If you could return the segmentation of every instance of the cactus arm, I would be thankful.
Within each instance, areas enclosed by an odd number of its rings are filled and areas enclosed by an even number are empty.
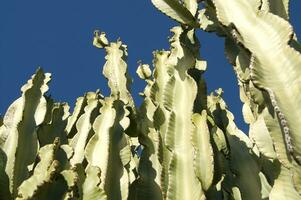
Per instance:
[[[158,91],[158,87],[154,88],[155,81],[150,80],[151,72],[147,64],[142,65],[140,64],[137,70],[139,77],[147,82],[147,86],[143,92],[144,100],[140,108],[140,112],[141,117],[140,124],[140,130],[139,141],[142,146],[143,144],[143,150],[140,157],[139,162],[138,172],[139,176],[137,180],[131,185],[129,199],[162,199],[162,187],[161,183],[162,171],[162,139],[159,133],[155,128],[154,123],[160,124],[165,120],[158,116],[158,110],[159,110],[153,101],[157,101],[155,96],[151,101],[151,96],[150,89],[152,88],[152,92],[157,93]],[[155,58],[160,57],[160,52],[154,52]]]
[[[32,175],[28,179],[24,181],[18,189],[18,195],[17,199],[66,199],[74,199],[74,197],[78,195],[77,190],[78,175],[75,170],[75,168],[69,168],[70,166],[66,164],[66,161],[70,159],[68,152],[66,149],[66,145],[60,145],[59,139],[57,136],[53,144],[49,144],[44,146],[39,150],[38,161],[34,167]]]
[[[126,46],[121,43],[121,41],[116,42],[118,43],[111,43],[111,45],[107,47],[106,48],[107,55],[106,58],[107,62],[105,64],[103,68],[103,73],[105,76],[109,81],[109,86],[111,89],[113,97],[114,96],[119,96],[120,94],[120,99],[122,100],[126,103],[128,103],[132,102],[132,98],[127,87],[128,85],[131,81],[127,74],[127,65],[125,61],[125,56],[127,56],[127,52]]]
[[[235,185],[238,187],[242,197],[242,199],[260,199],[261,184],[259,175],[260,169],[256,159],[256,154],[252,150],[252,143],[247,136],[236,127],[232,113],[229,112],[225,103],[221,98],[221,93],[220,91],[217,97],[212,94],[208,97],[208,106],[213,117],[216,121],[216,124],[223,130],[228,142],[230,150],[229,161],[229,170],[226,174],[225,180],[225,184],[229,189],[233,190]],[[250,173],[253,176],[249,176]],[[231,193],[235,194],[234,192]]]
[[[127,47],[120,40],[115,43],[109,43],[105,37],[104,33],[95,32],[94,43],[95,46],[100,48],[104,47],[106,51],[106,62],[103,69],[104,76],[108,79],[108,83],[111,90],[111,96],[108,100],[110,106],[108,106],[104,116],[108,114],[112,119],[112,124],[108,124],[109,131],[100,135],[107,139],[101,151],[107,152],[104,161],[93,163],[94,162],[88,152],[86,158],[90,157],[90,164],[98,166],[103,173],[101,178],[102,182],[101,184],[109,198],[117,199],[120,198],[124,199],[127,198],[128,194],[129,185],[133,180],[131,169],[131,156],[129,156],[131,151],[129,147],[129,139],[124,134],[125,132],[130,135],[138,135],[137,124],[138,123],[137,114],[133,99],[130,93],[130,84],[132,81],[128,74],[126,61],[127,53]],[[95,119],[94,127],[94,131],[102,132],[103,121],[100,116],[98,123]],[[94,148],[92,143],[97,141],[98,133],[96,133],[91,139],[87,146],[87,149]],[[116,169],[117,176],[113,174]],[[120,193],[113,192],[117,189]],[[112,168],[108,166],[116,166]],[[119,164],[112,164],[115,162]],[[89,143],[91,144],[89,148]]]
[[[266,94],[254,87],[253,83],[249,81],[250,79],[250,72],[255,65],[252,57],[245,49],[234,43],[235,41],[228,37],[226,40],[226,54],[230,63],[234,65],[234,69],[237,75],[241,89],[246,93],[241,99],[244,103],[243,110],[245,121],[251,125],[249,136],[252,138],[259,150],[265,157],[260,158],[266,162],[270,162],[265,158],[272,158],[276,162],[274,159],[278,159],[286,168],[290,168],[290,172],[293,176],[294,187],[299,191],[300,183],[298,182],[300,175],[300,168],[288,153],[289,148],[286,150],[286,146],[290,141],[290,137],[287,133],[284,137],[280,129],[284,130],[284,128],[279,126],[279,122],[284,125],[284,118],[281,111],[278,111],[279,121],[268,113],[266,109],[262,110],[265,107],[270,105],[267,101]],[[260,9],[265,12],[269,11],[287,20],[289,19],[279,4],[286,3],[288,6],[288,1],[264,1]],[[262,190],[265,185],[267,186],[267,190],[261,192],[265,194],[262,198],[270,192],[271,187],[264,182],[263,175],[261,177]],[[275,95],[272,90],[270,96],[270,97],[274,103],[274,109],[277,102],[276,98],[271,98]],[[270,174],[265,171],[265,175],[269,178],[269,181],[277,179],[277,177],[270,176]],[[294,48],[298,49],[294,38],[291,43]],[[240,38],[240,42],[244,44],[243,38]],[[255,121],[249,117],[255,117]],[[289,138],[288,140],[284,140],[284,138]],[[227,33],[228,36],[233,37]],[[245,54],[247,56],[240,56]],[[283,193],[287,192],[285,189]],[[224,31],[228,32],[225,28]],[[237,34],[241,34],[238,31]],[[275,164],[273,164],[274,168]]]
[[[156,182],[161,188],[161,196],[166,196],[167,189],[168,183],[168,159],[169,155],[165,153],[164,149],[164,139],[168,124],[168,117],[165,113],[164,105],[164,96],[165,88],[169,79],[169,74],[174,72],[174,68],[169,62],[170,51],[156,51],[154,54],[154,58],[153,63],[154,67],[154,71],[153,75],[154,79],[152,84],[150,87],[150,100],[152,101],[147,104],[152,107],[152,103],[155,107],[156,105],[154,113],[150,112],[153,110],[146,112],[148,117],[152,122],[153,127],[156,131],[158,135],[153,134],[154,138],[150,138],[152,144],[147,147],[151,148],[150,153],[154,151],[154,156],[149,157],[153,163],[154,162],[155,168],[159,170],[160,179],[159,183],[156,176]],[[178,41],[176,36],[169,41]],[[158,158],[161,160],[159,166],[157,159]],[[152,169],[150,166],[148,174]],[[156,145],[153,148],[152,145]]]
[[[233,23],[241,36],[243,45],[251,51],[253,56],[252,63],[252,80],[257,87],[267,90],[270,89],[274,94],[280,110],[284,115],[288,125],[289,131],[292,141],[293,149],[293,153],[297,161],[301,161],[301,138],[297,136],[301,126],[301,116],[297,105],[300,105],[301,94],[300,79],[300,73],[301,58],[300,54],[288,45],[288,43],[293,34],[292,28],[287,21],[270,13],[262,11],[258,11],[258,7],[252,5],[250,1],[226,1],[214,0],[217,11],[218,20],[227,26]],[[252,25],[252,29],[248,28]]]
[[[47,184],[51,183],[54,178],[55,174],[58,172],[58,168],[59,164],[57,160],[55,160],[55,154],[57,150],[59,143],[54,143],[56,144],[50,144],[43,147],[39,150],[39,155],[40,161],[36,166],[34,170],[33,175],[28,179],[23,182],[18,189],[18,195],[17,200],[24,199],[28,199],[33,198],[37,191],[43,189],[43,187],[47,187]]]
[[[148,106],[146,114],[144,134],[139,137],[142,144],[146,144],[139,166],[139,171],[142,176],[140,180],[145,182],[139,186],[145,191],[146,187],[150,186],[153,193],[152,197],[167,199],[201,199],[205,197],[203,192],[201,184],[196,175],[194,168],[194,160],[195,150],[192,145],[191,139],[194,127],[191,120],[197,88],[196,84],[192,77],[188,75],[188,69],[194,68],[196,61],[198,42],[194,39],[194,30],[184,30],[179,27],[175,27],[171,30],[175,35],[170,39],[171,47],[171,51],[161,51],[155,53],[154,66],[154,80],[149,82],[149,90],[145,91],[146,100],[144,106]],[[154,176],[153,170],[157,170],[157,176]],[[178,179],[184,180],[179,183]],[[143,195],[144,198],[151,198]],[[157,189],[161,186],[161,191]],[[150,119],[151,123],[146,122]]]
[[[169,180],[167,194],[167,199],[198,199],[203,196],[200,182],[198,180],[194,172],[193,164],[194,158],[193,159],[194,150],[191,144],[190,138],[184,133],[188,133],[192,134],[192,127],[191,116],[193,107],[187,109],[187,104],[192,106],[196,95],[196,86],[193,80],[187,76],[185,80],[181,82],[180,76],[176,74],[175,75],[176,82],[172,85],[167,84],[165,99],[169,97],[174,101],[165,104],[166,108],[171,111],[169,118],[167,131],[165,137],[165,143],[171,154],[171,159],[168,170]],[[185,88],[190,88],[190,90],[186,90]],[[180,179],[183,181],[175,181]],[[188,165],[189,162],[193,165]]]
[[[28,175],[27,165],[31,165],[34,161],[37,153],[38,143],[36,131],[36,127],[41,124],[44,119],[46,111],[46,101],[43,95],[48,89],[47,83],[50,81],[50,74],[44,74],[40,68],[28,83],[22,87],[22,97],[15,101],[8,110],[8,112],[5,116],[4,121],[4,125],[6,129],[7,140],[3,146],[3,149],[7,156],[6,172],[10,179],[10,190],[14,198],[17,194],[17,188]]]
[[[118,148],[114,149],[114,151],[111,150],[113,145],[118,145],[118,140],[116,137],[120,135],[120,130],[113,129],[115,124],[119,122],[115,121],[118,115],[113,107],[113,99],[106,99],[103,106],[100,110],[101,116],[97,117],[93,125],[95,133],[89,141],[86,148],[86,157],[88,162],[90,166],[96,166],[100,168],[101,172],[101,188],[105,191],[108,196],[108,198],[115,197],[115,199],[121,199],[121,195],[120,192],[112,194],[115,188],[115,191],[120,191],[118,182],[119,182],[122,169],[121,160],[118,160],[118,155],[115,154],[118,153]],[[109,168],[111,168],[115,173],[116,178],[114,182],[116,183],[112,190],[106,191],[104,184],[108,184],[114,180],[108,180],[110,177]],[[113,163],[109,163],[109,159],[111,162]],[[101,153],[101,157],[99,156]],[[108,165],[111,164],[112,166]]]
[[[139,136],[139,141],[144,147],[139,160],[139,166],[138,168],[139,178],[133,183],[131,187],[129,199],[162,199],[162,187],[161,183],[162,171],[162,139],[159,133],[155,130],[152,119],[156,110],[156,108],[148,96],[142,105],[141,110],[143,118],[141,121],[141,133]],[[159,122],[159,117],[155,119]]]
[[[124,167],[121,159],[120,152],[126,145],[124,141],[126,140],[124,133],[125,127],[122,126],[122,122],[126,117],[123,115],[125,114],[124,105],[121,101],[111,98],[107,98],[104,103],[100,110],[100,115],[95,120],[93,127],[95,133],[89,141],[87,145],[85,155],[88,162],[90,166],[96,166],[100,168],[101,172],[101,183],[100,187],[105,191],[109,199],[123,199],[128,197],[122,196],[122,192],[124,195],[124,190],[128,190],[129,184],[121,184],[121,179],[128,175],[124,173]]]
[[[134,108],[134,102],[132,97],[130,93],[130,85],[132,81],[127,71],[127,66],[126,59],[128,54],[127,51],[127,46],[123,44],[120,40],[115,43],[113,42],[103,46],[100,46],[95,44],[93,45],[99,48],[105,48],[106,52],[106,57],[105,55],[106,62],[103,68],[103,74],[108,80],[108,84],[111,91],[111,96],[117,99],[118,98],[123,101],[127,104]],[[104,33],[99,35],[99,31],[95,31],[94,40],[102,41],[106,40]]]
[[[193,133],[192,140],[192,145],[194,146],[195,150],[195,158],[194,165],[197,177],[198,177],[202,184],[203,191],[207,191],[211,185],[213,181],[214,171],[214,165],[213,150],[210,141],[210,134],[207,123],[207,114],[205,110],[204,110],[201,115],[199,114],[195,114],[192,116],[192,120],[195,126],[194,135]]]
[[[73,166],[78,163],[82,163],[84,159],[84,153],[85,147],[93,132],[92,126],[95,119],[99,113],[100,103],[97,93],[92,93],[92,92],[87,94],[88,98],[87,105],[84,109],[84,113],[80,116],[76,124],[77,132],[75,136],[70,140],[70,144],[73,148],[74,150],[74,154],[70,161],[71,165],[73,165]]]
[[[132,136],[136,136],[139,134],[139,130],[137,130],[137,123],[138,123],[136,107],[133,99],[130,92],[130,84],[133,82],[128,72],[126,60],[128,55],[127,50],[127,46],[118,39],[118,41],[109,43],[105,36],[105,32],[99,33],[99,31],[95,31],[94,39],[93,43],[95,47],[101,48],[105,48],[106,52],[106,57],[105,55],[106,62],[103,68],[103,75],[107,78],[109,87],[111,91],[111,96],[115,98],[122,101],[127,105],[127,109],[129,113],[128,117],[131,119],[132,123],[127,127],[126,134]]]
[[[194,12],[195,9],[193,4],[189,2],[193,1],[194,0],[186,1],[186,5],[190,7],[187,9],[187,8],[177,0],[152,0],[153,5],[160,11],[166,15],[182,24],[189,25],[193,27],[198,27],[198,24],[195,19],[193,15],[189,10],[187,10],[189,9]]]
[[[13,102],[9,107],[7,110],[5,116],[4,114],[3,124],[0,129],[1,133],[2,146],[1,146],[4,150],[4,145],[11,131],[15,131],[17,128],[17,126],[22,117],[22,109],[23,105],[22,98],[19,98]],[[18,120],[13,120],[16,119]]]
[[[166,164],[163,165],[165,177],[167,174],[169,176],[165,178],[166,196],[167,199],[199,199],[204,198],[201,183],[196,176],[194,168],[194,158],[195,150],[192,145],[191,138],[193,134],[193,124],[191,120],[194,102],[196,98],[197,86],[194,80],[188,73],[188,69],[193,68],[196,62],[195,61],[193,45],[198,46],[197,42],[190,37],[194,32],[193,30],[189,31],[183,30],[178,27],[172,29],[175,34],[174,39],[170,46],[172,46],[168,63],[171,63],[175,70],[170,71],[169,79],[164,87],[163,100],[164,117],[166,120],[166,132],[160,132],[165,145],[163,157]],[[187,42],[187,46],[182,45],[184,41]],[[180,179],[183,181],[175,181]],[[161,129],[160,131],[165,131]]]

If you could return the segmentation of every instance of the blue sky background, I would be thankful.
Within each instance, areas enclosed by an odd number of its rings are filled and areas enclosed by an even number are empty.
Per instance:
[[[40,65],[45,71],[52,73],[52,80],[49,93],[58,101],[66,101],[73,108],[76,98],[88,91],[94,91],[100,87],[103,94],[108,95],[107,83],[101,73],[104,62],[104,51],[92,47],[93,30],[98,29],[106,32],[109,39],[113,41],[120,37],[124,43],[128,45],[128,64],[130,73],[134,80],[132,91],[136,104],[140,104],[142,99],[137,94],[144,89],[144,82],[139,79],[135,73],[138,59],[145,63],[152,64],[152,51],[159,49],[170,49],[167,38],[170,34],[169,29],[177,24],[154,8],[149,0],[133,0],[129,1],[121,0],[90,0],[85,2],[76,0],[54,0],[50,1],[36,0],[21,1],[13,0],[1,0],[0,7],[0,106],[0,114],[3,115],[10,104],[20,96],[20,88],[30,77]],[[208,61],[208,69],[206,73],[206,79],[209,92],[221,87],[225,90],[224,97],[230,109],[234,114],[239,127],[246,131],[247,127],[243,121],[237,83],[232,68],[227,62],[224,55],[224,39],[211,34],[198,31],[199,39],[201,43],[201,56]],[[298,36],[301,37],[301,0],[291,0],[290,10],[292,23]]]

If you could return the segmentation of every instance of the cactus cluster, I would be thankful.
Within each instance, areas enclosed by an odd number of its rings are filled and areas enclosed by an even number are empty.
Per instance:
[[[298,108],[301,92],[300,83],[301,67],[300,45],[289,23],[288,0],[269,1],[265,0],[152,0],[153,5],[167,15],[181,24],[171,29],[170,50],[155,51],[152,68],[147,64],[139,63],[137,75],[146,82],[146,87],[140,94],[144,99],[140,107],[136,106],[130,91],[131,80],[127,70],[127,46],[120,41],[109,42],[104,32],[95,31],[93,42],[94,46],[106,51],[106,62],[103,68],[103,74],[108,80],[108,85],[111,91],[110,95],[105,98],[99,91],[89,92],[78,98],[71,114],[68,104],[56,102],[46,93],[51,76],[40,68],[22,88],[22,96],[11,104],[3,118],[0,118],[0,200],[27,199],[138,200],[142,199],[157,200],[241,199],[245,200],[270,199],[301,199],[301,136],[297,134],[301,127],[301,116]],[[203,75],[208,67],[200,55],[200,45],[195,32],[197,28],[216,33],[225,38],[225,53],[237,76],[244,119],[250,127],[248,136],[235,125],[233,115],[222,98],[223,90],[219,89],[208,95]]]

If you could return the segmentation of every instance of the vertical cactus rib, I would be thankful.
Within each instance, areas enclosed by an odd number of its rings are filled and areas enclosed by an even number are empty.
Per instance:
[[[206,110],[202,111],[201,115],[196,113],[192,116],[192,120],[194,124],[195,128],[194,132],[192,136],[192,144],[194,148],[195,154],[194,169],[195,167],[196,174],[198,178],[201,182],[203,190],[206,191],[209,189],[213,181],[214,171],[214,165],[213,150],[210,141],[210,134],[207,123],[207,115]]]
[[[84,97],[78,97],[76,101],[76,106],[75,104],[74,110],[71,116],[69,117],[68,118],[68,122],[65,129],[67,133],[68,137],[73,137],[75,135],[76,131],[76,123],[79,117],[83,114],[84,110],[84,108],[87,104],[87,100],[85,95]]]
[[[100,47],[94,44],[97,48],[105,48],[106,52],[106,57],[105,55],[106,62],[103,68],[103,74],[108,80],[108,84],[111,91],[111,96],[119,99],[123,101],[127,104],[134,108],[134,102],[132,97],[130,93],[130,85],[132,81],[128,74],[127,69],[126,59],[128,54],[127,51],[127,46],[119,40],[116,42],[109,43]],[[97,39],[102,41],[106,39],[100,37],[103,35],[95,34],[94,39],[95,40]]]
[[[28,176],[28,171],[27,166],[33,163],[37,154],[38,142],[37,138],[36,127],[43,122],[46,112],[46,101],[43,95],[48,89],[47,83],[50,81],[50,74],[44,74],[42,70],[38,69],[36,73],[28,83],[22,87],[22,96],[11,105],[4,118],[5,134],[7,138],[3,146],[3,149],[7,156],[6,172],[10,180],[10,190],[13,196],[16,197],[18,187]]]
[[[106,52],[106,57],[105,55],[106,62],[103,67],[103,75],[107,78],[109,87],[111,91],[111,96],[115,98],[124,102],[127,107],[127,112],[129,112],[128,116],[132,122],[127,128],[126,133],[131,136],[136,136],[139,134],[139,130],[137,130],[137,123],[138,123],[136,107],[133,99],[130,92],[130,84],[133,82],[128,72],[126,60],[128,55],[127,50],[127,46],[118,39],[118,41],[109,43],[105,36],[105,32],[100,34],[96,30],[93,43],[95,47],[101,48],[105,48]]]
[[[172,155],[168,171],[169,173],[169,182],[167,194],[167,200],[171,200],[192,199],[202,199],[202,200],[206,199],[204,194],[201,188],[201,186],[200,182],[194,180],[194,170],[189,169],[190,167],[184,161],[187,159],[183,157],[187,156],[182,152],[178,152],[174,151]],[[188,152],[186,153],[190,153],[192,152]]]
[[[195,82],[188,73],[187,70],[194,67],[195,61],[193,45],[198,45],[196,41],[192,41],[190,35],[192,32],[180,29],[177,27],[173,29],[178,39],[174,37],[171,44],[172,47],[170,57],[170,63],[174,63],[174,69],[173,74],[170,75],[170,79],[167,83],[164,90],[164,105],[167,126],[164,138],[164,144],[166,145],[165,154],[169,164],[164,175],[168,175],[166,198],[169,199],[199,199],[204,198],[201,183],[196,176],[194,168],[194,149],[192,145],[191,138],[193,134],[192,114],[194,102],[196,98],[197,87]],[[182,46],[181,42],[187,40],[187,46]],[[196,42],[193,44],[189,44],[189,42]],[[175,181],[180,179],[183,181]]]
[[[152,174],[152,170],[158,170],[157,174],[150,179],[145,179],[147,184],[151,185],[154,191],[158,191],[155,186],[157,185],[161,187],[163,197],[166,196],[168,185],[168,167],[170,154],[166,150],[165,142],[164,142],[166,133],[171,120],[169,120],[170,115],[167,113],[168,105],[172,104],[173,94],[169,90],[173,91],[173,78],[171,77],[175,69],[174,65],[177,63],[177,59],[183,56],[183,50],[181,49],[180,36],[182,31],[180,27],[176,27],[171,30],[174,34],[170,41],[172,47],[172,51],[156,51],[154,54],[153,66],[154,65],[153,81],[150,85],[149,93],[150,103],[148,98],[146,102],[150,108],[156,106],[154,113],[150,112],[146,112],[146,113],[153,124],[149,124],[150,128],[154,127],[156,129],[151,129],[151,135],[144,137],[150,139],[148,146],[146,148],[146,152],[144,158],[147,162],[142,162],[138,169],[148,169],[148,171],[144,171],[138,170],[144,173],[148,173]],[[147,159],[152,162],[153,167],[149,166]],[[171,98],[167,98],[169,93]],[[156,192],[160,197],[160,192]]]
[[[75,135],[70,141],[70,145],[72,146],[74,150],[74,154],[70,161],[71,165],[74,165],[78,163],[82,163],[84,159],[84,151],[87,143],[94,133],[92,126],[95,119],[99,114],[99,110],[101,105],[98,93],[95,93],[91,92],[86,94],[87,98],[87,104],[84,109],[84,113],[80,116],[76,124],[77,133]]]
[[[121,121],[126,118],[124,104],[121,102],[123,101],[115,100],[112,97],[105,99],[103,106],[99,109],[101,114],[95,119],[93,126],[95,133],[89,141],[87,145],[85,155],[89,166],[96,166],[100,168],[101,172],[101,182],[100,186],[106,193],[109,199],[125,199],[128,197],[122,195],[127,193],[129,186],[129,181],[122,181],[120,180],[128,179],[128,175],[125,171],[121,158],[120,152],[128,145],[124,134],[124,130],[128,127],[122,127]]]

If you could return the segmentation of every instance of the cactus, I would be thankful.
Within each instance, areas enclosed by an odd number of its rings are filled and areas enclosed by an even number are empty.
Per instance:
[[[76,124],[76,126],[78,131],[75,136],[71,139],[70,140],[70,145],[74,150],[74,155],[73,155],[71,160],[70,161],[71,165],[75,165],[78,163],[82,163],[84,159],[85,150],[84,152],[84,150],[89,140],[92,136],[94,133],[92,126],[95,119],[99,114],[99,110],[101,106],[101,101],[99,98],[99,93],[94,93],[90,92],[85,95],[87,100],[87,104],[85,108],[84,109],[85,112],[81,115]]]
[[[58,170],[58,165],[59,167],[57,160],[55,160],[55,154],[59,145],[58,142],[53,143],[55,144],[50,144],[43,147],[39,150],[39,154],[38,156],[40,160],[40,162],[36,164],[35,169],[34,167],[33,175],[22,183],[18,189],[18,197],[15,199],[28,199],[33,198],[35,194],[36,196],[36,191],[41,190],[43,189],[41,188],[47,187],[47,183],[48,183],[53,179],[54,179],[55,174]]]
[[[111,43],[104,32],[94,31],[93,46],[106,50],[106,62],[103,68],[103,75],[107,78],[111,94],[105,98],[99,91],[88,92],[78,99],[71,115],[67,103],[60,103],[45,95],[51,75],[39,68],[29,81],[21,88],[22,96],[9,107],[4,117],[0,117],[0,199],[71,199],[90,200],[113,199],[119,200],[154,199],[158,200],[191,199],[301,199],[300,137],[298,133],[300,126],[300,114],[298,107],[300,88],[298,84],[300,72],[297,67],[301,65],[300,46],[289,22],[289,0],[268,1],[264,0],[203,0],[151,0],[155,7],[168,16],[182,24],[171,29],[170,50],[154,51],[153,69],[147,64],[139,63],[137,75],[146,82],[146,87],[140,94],[144,99],[140,107],[136,106],[130,91],[131,79],[128,74],[126,61],[127,47],[120,40]],[[226,55],[236,74],[239,86],[244,120],[250,127],[248,136],[235,125],[233,115],[222,98],[223,92],[220,88],[215,93],[207,94],[206,83],[203,76],[207,67],[206,61],[202,60],[199,50],[200,45],[195,32],[199,28],[225,37],[225,49]],[[254,25],[254,29],[249,28],[249,24]]]
[[[44,74],[42,70],[39,68],[37,72],[27,84],[22,87],[22,96],[13,103],[9,108],[4,117],[4,124],[1,132],[1,136],[6,138],[2,148],[7,158],[5,170],[6,173],[9,178],[9,187],[12,197],[16,197],[17,193],[17,189],[21,184],[29,175],[28,165],[32,165],[34,163],[38,149],[38,142],[36,130],[36,127],[42,123],[45,117],[46,111],[46,100],[43,96],[48,89],[47,84],[50,79],[50,74]]]
[[[301,58],[297,48],[298,44],[294,33],[291,26],[288,22],[289,17],[288,8],[289,1],[238,1],[207,1],[205,10],[201,19],[210,19],[211,27],[223,27],[221,28],[210,29],[223,34],[226,38],[225,48],[229,61],[234,65],[234,69],[237,75],[240,87],[242,100],[244,104],[243,109],[245,121],[250,124],[249,135],[262,155],[261,158],[265,162],[273,162],[273,167],[275,172],[279,173],[279,177],[270,177],[265,170],[266,176],[275,181],[270,194],[270,199],[298,199],[300,194],[299,183],[293,180],[292,176],[299,177],[300,163],[298,149],[300,138],[297,133],[299,129],[297,123],[299,113],[297,107],[293,108],[299,102],[292,102],[294,106],[287,105],[291,102],[284,102],[290,95],[297,98],[291,101],[297,101],[300,93],[300,88],[294,86],[298,81],[300,73],[297,68],[300,64]],[[256,37],[251,33],[247,31],[246,25],[252,23],[260,26],[251,30],[256,30]],[[285,178],[288,183],[295,183],[288,187],[288,184],[280,186]],[[288,73],[280,71],[282,69],[290,69]],[[275,62],[275,58],[279,59],[282,55],[281,62]],[[233,13],[233,6],[237,9]],[[262,41],[265,44],[263,49]],[[279,167],[278,161],[282,165]]]

